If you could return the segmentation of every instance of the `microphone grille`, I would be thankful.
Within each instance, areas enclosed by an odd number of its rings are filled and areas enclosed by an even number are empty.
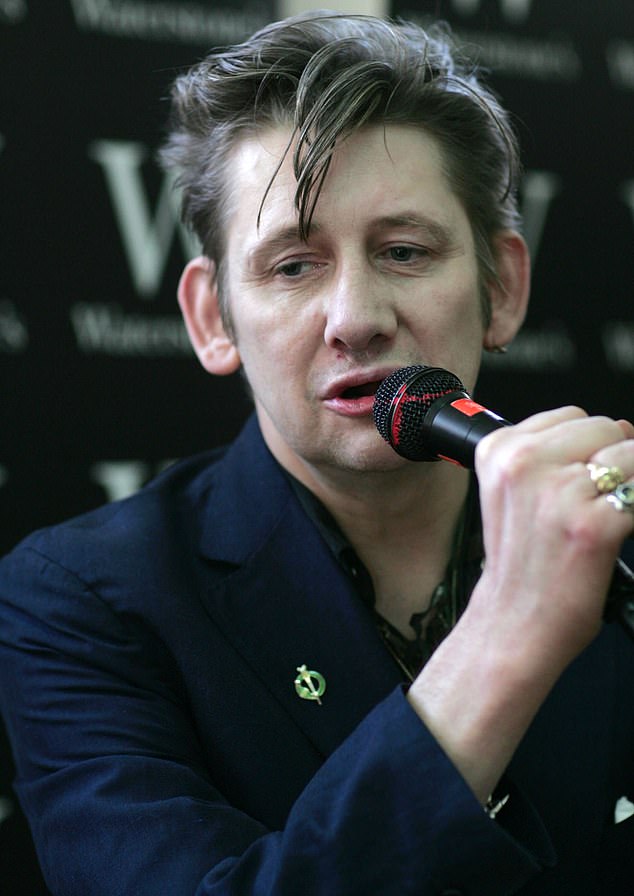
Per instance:
[[[378,388],[375,398],[373,410],[376,427],[383,438],[401,455],[413,460],[437,460],[435,454],[429,453],[421,443],[421,427],[424,419],[431,406],[438,398],[449,393],[465,391],[463,384],[455,375],[441,368],[427,367],[420,364],[399,369],[386,378]]]

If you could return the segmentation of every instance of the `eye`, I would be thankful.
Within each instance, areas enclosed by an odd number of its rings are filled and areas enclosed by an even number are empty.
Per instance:
[[[427,251],[419,247],[415,247],[404,245],[398,245],[389,248],[388,253],[390,259],[399,262],[411,262],[427,255]]]
[[[314,262],[303,260],[294,260],[282,264],[276,267],[276,273],[288,278],[295,278],[300,276],[305,273],[310,272],[315,266]]]

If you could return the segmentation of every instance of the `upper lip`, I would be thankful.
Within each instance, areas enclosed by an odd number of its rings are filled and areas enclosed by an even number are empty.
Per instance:
[[[366,385],[377,383],[377,388],[381,381],[398,369],[398,365],[389,367],[374,369],[375,370],[353,371],[332,381],[323,392],[322,397],[323,400],[330,400],[342,396],[346,391]]]

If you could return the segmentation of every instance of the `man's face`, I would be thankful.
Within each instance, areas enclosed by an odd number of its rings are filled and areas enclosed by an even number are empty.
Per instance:
[[[235,152],[224,283],[227,293],[236,346],[252,390],[264,438],[279,462],[297,474],[305,462],[316,469],[387,470],[406,464],[378,435],[372,417],[373,396],[380,381],[397,368],[417,363],[448,368],[472,389],[478,372],[483,336],[474,245],[467,215],[450,189],[442,169],[440,151],[434,139],[413,127],[369,127],[347,140],[337,149],[316,207],[308,243],[297,235],[297,214],[293,202],[296,185],[288,155],[263,204],[259,229],[256,222],[263,195],[290,137],[286,129],[273,129],[243,141]]]

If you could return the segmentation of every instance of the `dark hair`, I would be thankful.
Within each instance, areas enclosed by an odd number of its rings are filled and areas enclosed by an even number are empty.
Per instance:
[[[365,124],[402,124],[419,126],[438,140],[450,186],[465,208],[474,234],[485,320],[489,317],[488,285],[496,276],[493,235],[501,229],[519,226],[516,196],[519,165],[517,142],[507,114],[491,91],[480,83],[472,66],[456,50],[445,26],[435,26],[427,31],[413,24],[395,23],[369,16],[343,15],[321,11],[300,15],[269,25],[241,44],[211,55],[176,79],[172,92],[171,134],[161,152],[162,165],[177,172],[177,183],[182,189],[182,217],[197,235],[206,254],[217,262],[220,282],[225,249],[228,167],[235,142],[262,127],[282,124],[292,128],[293,160],[300,231],[306,237],[317,199],[337,143]]]

